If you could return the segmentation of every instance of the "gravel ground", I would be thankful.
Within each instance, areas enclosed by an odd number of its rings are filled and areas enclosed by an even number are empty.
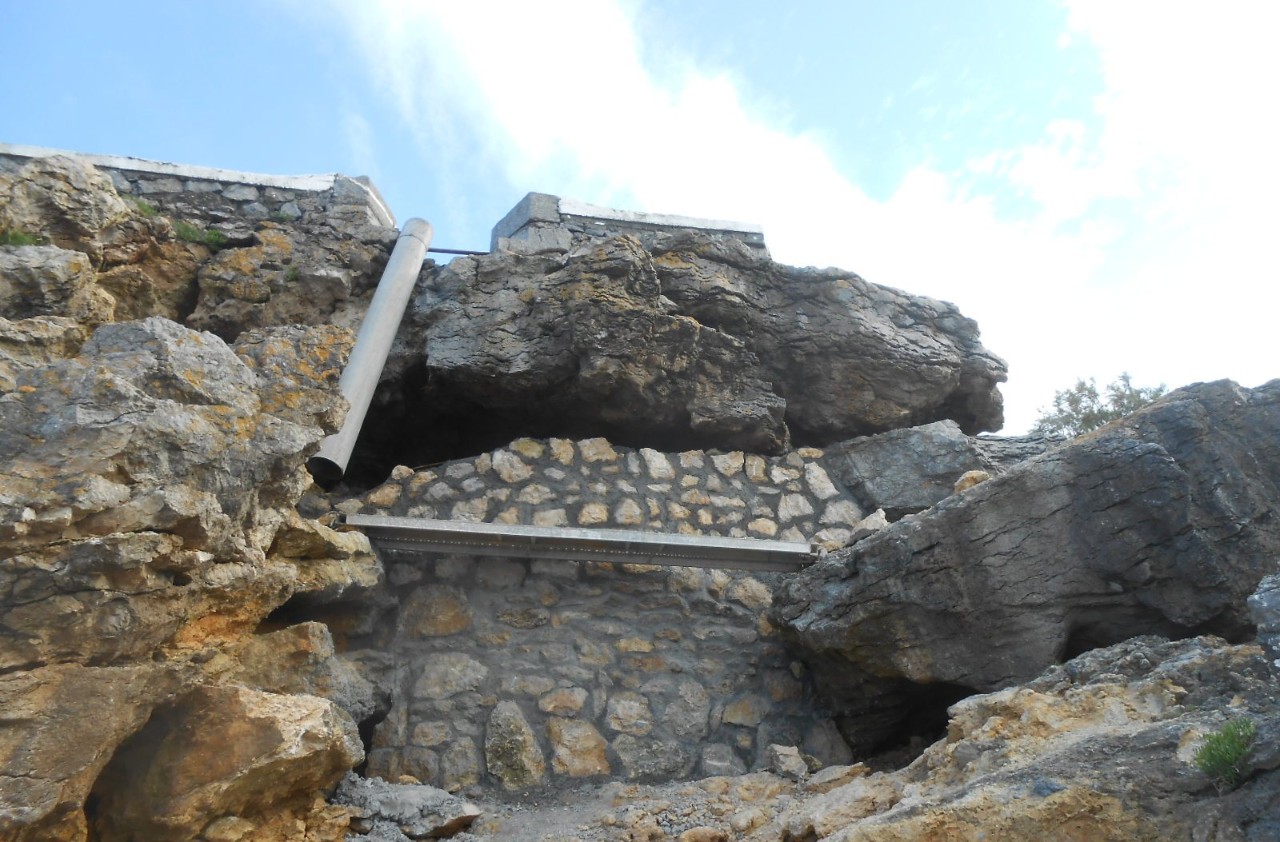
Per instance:
[[[779,840],[782,831],[776,819],[796,797],[796,783],[769,773],[757,773],[734,778],[718,777],[697,781],[647,786],[614,783],[568,791],[557,796],[518,803],[476,802],[484,813],[470,831],[451,837],[458,842],[502,841],[507,842],[657,842],[662,839],[683,842],[727,842],[731,840]]]

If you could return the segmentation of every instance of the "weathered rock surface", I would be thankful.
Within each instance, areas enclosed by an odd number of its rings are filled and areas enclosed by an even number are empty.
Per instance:
[[[252,625],[291,593],[296,576],[291,565],[266,559],[275,530],[306,481],[301,462],[325,430],[265,413],[256,390],[261,386],[285,386],[265,373],[260,379],[220,340],[159,319],[102,326],[82,347],[77,357],[17,372],[15,388],[0,399],[0,591],[4,593],[0,663],[7,668],[63,661],[98,663],[143,656],[165,641],[196,640]],[[302,344],[296,357],[321,370],[341,364],[325,347]],[[308,394],[293,390],[301,403]],[[318,413],[330,419],[331,407]]]
[[[512,701],[502,701],[495,706],[485,728],[485,760],[489,770],[508,790],[516,790],[540,784],[546,771],[545,759],[537,739],[519,707]]]
[[[119,751],[98,782],[95,829],[104,839],[190,840],[209,824],[226,816],[246,817],[299,802],[308,803],[316,791],[332,786],[364,756],[352,719],[327,700],[302,695],[284,696],[235,687],[201,687],[156,714],[140,732]]]
[[[198,329],[208,330],[232,342],[245,330],[275,325],[330,323],[357,330],[395,238],[394,229],[365,227],[353,233],[328,226],[298,226],[263,221],[257,225],[250,245],[220,251],[200,267],[198,274],[199,298],[187,323]]]
[[[16,231],[43,238],[62,248],[85,252],[97,263],[122,239],[128,239],[125,229],[136,214],[130,206],[119,197],[110,179],[95,168],[71,157],[57,156],[32,160],[15,173],[0,172],[0,231]]]
[[[908,517],[786,581],[774,599],[774,617],[800,644],[849,664],[881,683],[900,680],[918,685],[948,684],[992,691],[1027,678],[1071,653],[1143,633],[1186,634],[1208,629],[1239,637],[1251,627],[1244,600],[1280,557],[1280,525],[1269,515],[1280,492],[1280,380],[1252,390],[1224,381],[1184,388],[1129,418],[1025,462],[918,515]],[[848,698],[857,680],[839,691]]]
[[[1000,427],[1003,413],[996,385],[1005,379],[1005,365],[979,345],[976,327],[951,305],[867,283],[852,273],[781,266],[743,246],[692,234],[663,237],[649,251],[629,236],[593,241],[563,254],[502,253],[457,259],[434,275],[410,308],[412,324],[397,365],[421,364],[430,380],[418,411],[437,417],[479,406],[492,413],[485,423],[520,425],[502,440],[521,434],[595,436],[670,450],[692,445],[777,452],[790,442],[818,444],[900,426],[953,417],[969,432]]]
[[[157,315],[176,320],[184,318],[195,305],[197,266],[212,253],[205,245],[178,241],[170,221],[119,197],[109,177],[75,158],[57,156],[32,160],[14,173],[0,173],[0,230],[17,231],[49,241],[52,245],[0,250],[0,277],[18,298],[0,293],[0,316],[23,317],[30,315],[65,315],[90,323],[127,320]]]
[[[161,316],[216,333],[229,342],[248,329],[291,324],[330,324],[356,329],[396,237],[394,228],[369,224],[368,214],[353,213],[368,196],[301,199],[312,213],[280,211],[268,220],[266,211],[237,218],[221,192],[183,192],[179,181],[166,190],[122,198],[112,178],[75,157],[34,158],[13,172],[0,172],[0,231],[15,231],[41,238],[51,245],[0,249],[0,316],[65,315],[93,324]],[[185,242],[176,234],[181,225],[186,225]],[[120,189],[137,189],[123,180]]]
[[[191,683],[195,671],[163,664],[144,663],[118,667],[51,666],[24,672],[9,672],[0,678],[0,839],[21,842],[86,838],[88,830],[82,806],[119,744],[142,727],[157,704]]]
[[[227,681],[278,694],[318,696],[334,703],[356,722],[363,721],[386,703],[379,704],[378,692],[356,667],[337,655],[329,628],[319,622],[306,622],[271,633],[256,635],[233,653],[237,664],[226,677]]]
[[[74,320],[63,317],[38,317],[16,320],[0,317],[0,396],[11,391],[17,386],[16,378],[19,371],[42,367],[56,360],[74,356],[89,334],[89,330]]]
[[[300,589],[332,590],[332,583],[309,567],[310,559],[269,555],[276,533],[308,481],[301,465],[316,442],[341,414],[336,397],[322,388],[340,367],[344,343],[303,328],[264,332],[246,353],[252,368],[220,340],[161,319],[103,325],[92,333],[62,318],[36,318],[6,323],[8,378],[0,403],[0,643],[6,717],[0,733],[3,792],[0,839],[83,839],[88,832],[83,806],[95,784],[110,786],[102,770],[140,728],[148,734],[206,670],[226,671],[216,650],[253,631],[266,615]],[[301,729],[287,764],[267,760],[273,785],[240,784],[201,789],[171,838],[193,838],[207,820],[251,806],[238,786],[256,790],[259,807],[276,802],[280,808],[259,830],[295,809],[284,803],[297,794],[299,816],[317,814],[308,803],[314,791],[344,772],[362,754],[349,716],[312,697],[312,713],[285,716]],[[331,690],[358,715],[374,707],[370,691],[359,677],[316,668],[309,679],[315,690]],[[288,690],[305,690],[308,676],[278,677]],[[225,714],[229,720],[259,717],[243,706]],[[342,559],[315,547],[309,552],[337,565]],[[239,667],[245,680],[258,663],[250,657]],[[318,750],[332,758],[328,768],[308,756]],[[266,705],[273,710],[295,710],[289,701]],[[140,762],[130,768],[140,774],[152,766]]]
[[[1280,754],[1270,733],[1280,733],[1280,710],[1272,689],[1274,676],[1256,646],[1227,646],[1212,637],[1173,642],[1147,637],[1087,653],[1021,686],[964,700],[951,708],[948,734],[902,771],[874,774],[794,806],[785,817],[786,838],[837,838],[844,840],[950,840],[1058,838],[1113,840],[1212,839],[1266,839],[1273,832],[1280,798]],[[1247,781],[1237,790],[1218,798],[1212,781],[1194,765],[1194,754],[1204,735],[1237,716],[1252,719],[1260,733],[1247,759]]]

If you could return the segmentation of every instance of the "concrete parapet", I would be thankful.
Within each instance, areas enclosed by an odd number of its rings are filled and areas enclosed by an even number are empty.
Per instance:
[[[522,251],[563,250],[570,246],[575,236],[594,237],[633,234],[645,240],[656,233],[671,233],[693,229],[725,239],[737,240],[752,248],[767,251],[762,228],[757,225],[732,221],[613,209],[542,193],[528,193],[492,229],[491,249],[496,251],[504,247]]]

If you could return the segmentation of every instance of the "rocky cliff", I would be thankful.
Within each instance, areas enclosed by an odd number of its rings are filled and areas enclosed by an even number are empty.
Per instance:
[[[1275,580],[1280,489],[1280,385],[1203,384],[1178,391],[1136,416],[1075,442],[974,437],[1000,425],[1001,362],[979,345],[976,326],[949,305],[870,284],[848,272],[779,266],[755,239],[636,222],[602,233],[573,214],[539,217],[536,236],[495,238],[495,253],[424,266],[347,484],[326,492],[312,484],[303,464],[346,413],[336,381],[396,233],[371,186],[345,177],[274,178],[116,159],[85,159],[0,150],[0,661],[0,840],[317,840],[350,838],[683,839],[1274,838],[1279,804],[1275,652],[1262,649],[1280,627]],[[354,513],[812,541],[827,555],[800,574],[381,551],[341,519]],[[1196,765],[1196,749],[1224,722],[1245,718],[1258,732],[1229,785]]]

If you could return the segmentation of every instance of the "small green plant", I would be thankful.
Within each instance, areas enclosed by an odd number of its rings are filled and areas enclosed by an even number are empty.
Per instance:
[[[182,220],[174,221],[174,232],[180,241],[203,244],[215,251],[224,247],[227,242],[227,237],[219,231],[203,229]]]
[[[286,270],[284,278],[287,283],[292,284],[298,280],[300,276],[300,270],[296,265],[292,265]]]
[[[29,234],[19,230],[5,230],[0,232],[0,245],[7,246],[18,246],[41,245],[45,244],[46,240],[41,236]]]
[[[1198,768],[1213,780],[1220,793],[1234,789],[1242,780],[1244,773],[1243,763],[1256,736],[1256,726],[1251,719],[1240,718],[1229,721],[1216,731],[1206,736],[1194,759]]]
[[[151,218],[157,216],[159,212],[157,208],[145,200],[140,198],[132,198],[131,200],[135,206],[139,214],[145,218]]]
[[[281,211],[275,211],[269,214],[269,219],[278,223],[287,223],[291,221],[291,217],[287,214]]]

